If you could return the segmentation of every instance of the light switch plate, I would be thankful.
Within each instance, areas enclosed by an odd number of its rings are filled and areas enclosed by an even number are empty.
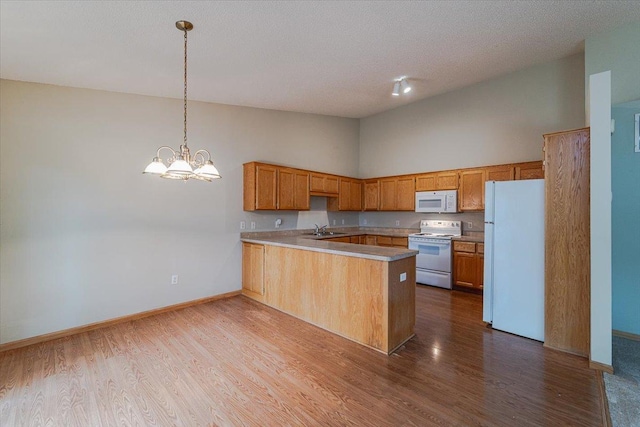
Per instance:
[[[408,273],[404,272],[400,274],[400,282],[402,282],[406,281],[407,277],[407,274]]]

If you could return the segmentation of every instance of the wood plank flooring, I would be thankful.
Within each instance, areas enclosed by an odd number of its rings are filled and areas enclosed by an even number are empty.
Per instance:
[[[100,426],[105,425],[174,426],[218,425],[223,426],[431,426],[527,426],[602,425],[597,380],[586,359],[544,348],[540,343],[487,328],[481,321],[481,296],[418,286],[416,336],[395,355],[385,356],[241,296],[166,313],[23,348],[0,353],[0,426]]]

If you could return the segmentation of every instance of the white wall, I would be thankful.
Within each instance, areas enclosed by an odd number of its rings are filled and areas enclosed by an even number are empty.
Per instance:
[[[223,178],[212,183],[176,182],[140,174],[161,144],[176,147],[182,142],[182,101],[2,80],[0,117],[0,339],[2,343],[239,289],[241,284],[240,220],[256,221],[257,229],[272,228],[275,217],[284,218],[283,228],[301,227],[320,218],[346,219],[347,225],[358,225],[358,214],[326,214],[322,198],[314,202],[314,213],[247,213],[242,211],[242,164],[253,159],[346,175],[357,176],[359,125],[358,120],[193,102],[189,103],[189,147],[210,149]],[[171,274],[180,274],[180,285],[169,285]]]
[[[452,92],[433,97],[366,118],[361,120],[359,169],[361,178],[389,175],[542,159],[542,135],[549,132],[584,127],[584,56],[579,54],[516,72]]]

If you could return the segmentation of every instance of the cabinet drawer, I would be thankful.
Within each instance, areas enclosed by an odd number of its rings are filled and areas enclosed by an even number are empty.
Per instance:
[[[393,237],[392,240],[392,244],[393,246],[404,247],[408,247],[408,238],[404,237]]]
[[[381,246],[393,246],[393,238],[388,236],[377,236],[377,244]]]
[[[477,243],[477,253],[480,254],[484,254],[484,243]]]
[[[453,247],[454,251],[460,252],[464,252],[475,253],[476,251],[476,243],[472,242],[453,241]]]

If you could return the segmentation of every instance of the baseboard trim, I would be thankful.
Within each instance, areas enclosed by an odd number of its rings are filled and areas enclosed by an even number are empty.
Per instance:
[[[617,330],[613,329],[615,330],[612,330],[612,335],[632,340],[636,341],[640,341],[640,335],[626,332]]]
[[[600,371],[606,372],[610,374],[614,374],[614,370],[612,366],[591,360],[589,360],[589,368]]]
[[[242,291],[234,291],[226,293],[189,301],[146,311],[80,326],[45,334],[6,343],[0,345],[0,352],[7,351],[73,335],[102,328],[120,323],[131,321],[163,313],[181,309],[196,305],[207,303],[240,295]]]
[[[596,374],[597,381],[600,394],[600,400],[603,423],[603,427],[612,427],[611,417],[608,403],[608,399],[606,395],[606,389],[604,381],[604,376],[602,371],[597,371]]]

